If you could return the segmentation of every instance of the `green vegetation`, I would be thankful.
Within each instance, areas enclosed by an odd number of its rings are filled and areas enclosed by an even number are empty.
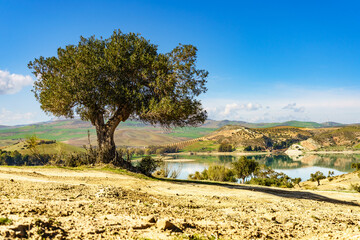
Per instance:
[[[360,193],[360,184],[351,184],[351,189],[352,189]]]
[[[219,144],[218,144],[213,141],[199,141],[187,146],[180,150],[184,152],[209,152],[216,151],[218,148]]]
[[[10,225],[12,222],[12,220],[6,217],[0,217],[0,225]]]
[[[39,142],[32,151],[36,151],[39,154],[52,154],[69,153],[73,153],[84,152],[85,150],[86,149],[82,148],[63,143],[54,141],[55,140],[39,140]],[[10,151],[17,151],[22,154],[34,154],[31,150],[27,148],[27,142],[23,141],[7,147],[5,147],[1,150],[12,152]]]
[[[161,165],[161,161],[160,160],[156,160],[150,156],[146,156],[141,159],[141,160],[138,164],[138,166],[137,166],[140,172],[147,176],[151,176],[152,173]]]
[[[56,116],[73,117],[75,112],[84,120],[89,121],[95,126],[98,144],[98,162],[107,163],[118,161],[114,139],[114,132],[120,122],[124,122],[131,116],[135,116],[142,121],[153,125],[157,124],[174,127],[195,126],[204,122],[207,116],[201,105],[200,101],[195,98],[207,90],[205,86],[208,71],[196,69],[197,49],[191,45],[180,45],[167,54],[158,53],[157,45],[152,44],[138,34],[131,33],[125,34],[118,30],[108,39],[97,39],[93,36],[89,38],[82,37],[78,45],[69,45],[64,48],[58,48],[57,56],[45,58],[41,56],[28,64],[29,67],[38,78],[34,83],[33,91],[43,110]]]
[[[259,166],[258,162],[254,161],[256,160],[245,158],[247,157],[240,157],[237,161],[232,163],[235,174],[239,179],[242,179],[242,182],[245,183],[245,179],[250,176],[256,171]]]
[[[189,174],[189,179],[194,180],[209,180],[213,181],[232,182],[236,182],[236,180],[235,175],[233,170],[221,165],[214,165],[209,167],[210,168],[203,170],[200,174],[197,170],[194,174]]]
[[[55,140],[59,141],[63,141],[76,138],[86,137],[88,130],[90,130],[91,134],[95,134],[95,130],[89,126],[87,127],[81,127],[77,128],[76,125],[72,128],[68,128],[72,125],[70,120],[67,124],[66,128],[62,128],[61,129],[62,125],[54,126],[50,123],[31,125],[23,127],[0,129],[0,140],[12,140],[25,139],[29,136],[36,134],[37,137],[41,139]],[[64,122],[59,122],[62,123]]]
[[[352,163],[351,165],[352,166],[350,167],[355,169],[355,171],[360,171],[360,163]]]
[[[218,146],[218,151],[221,152],[232,152],[236,149],[230,144],[226,143],[221,143],[219,147]]]
[[[173,129],[168,133],[170,136],[187,138],[191,139],[198,138],[211,133],[216,130],[216,128],[192,127],[186,127],[182,128],[175,128]]]
[[[320,183],[320,179],[321,180],[326,178],[322,172],[318,171],[316,173],[312,173],[310,178],[309,180],[313,182],[315,182],[316,181],[319,187]]]
[[[201,172],[196,171],[194,174],[190,174],[188,178],[191,180],[207,180],[216,181],[235,182],[239,179],[242,179],[242,182],[248,184],[252,184],[268,186],[283,187],[291,188],[297,185],[301,182],[301,178],[292,179],[284,173],[279,173],[264,165],[261,165],[253,159],[248,159],[245,157],[241,157],[236,161],[232,163],[232,168],[229,168],[224,165],[213,165]],[[244,180],[248,179],[248,181]]]
[[[251,178],[248,182],[248,183],[253,184],[266,186],[281,187],[290,188],[294,187],[294,185],[298,184],[301,182],[301,178],[298,178],[292,179],[288,176],[285,174],[281,172],[280,173],[275,171],[269,167],[262,165],[257,168],[254,173],[254,177]]]

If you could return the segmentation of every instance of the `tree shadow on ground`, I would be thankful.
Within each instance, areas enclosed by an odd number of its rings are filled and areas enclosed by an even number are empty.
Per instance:
[[[227,188],[234,189],[253,191],[260,192],[286,198],[295,199],[302,199],[311,200],[336,204],[344,205],[355,206],[359,207],[360,205],[355,201],[357,200],[351,201],[347,201],[331,198],[318,194],[307,191],[289,190],[272,187],[268,187],[249,185],[233,184],[214,182],[192,181],[190,180],[185,181],[183,180],[172,179],[168,180],[175,183],[186,184],[195,184],[214,185]]]

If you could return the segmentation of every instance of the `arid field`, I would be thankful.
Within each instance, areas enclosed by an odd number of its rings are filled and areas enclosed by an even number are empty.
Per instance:
[[[0,226],[0,238],[8,239],[21,238],[39,239],[43,238],[54,239],[291,239],[360,239],[360,194],[352,192],[320,191],[296,189],[291,190],[256,186],[232,184],[209,184],[186,182],[172,182],[141,178],[123,173],[116,173],[109,170],[73,170],[58,168],[0,167],[0,189],[1,193],[0,218],[9,220]]]

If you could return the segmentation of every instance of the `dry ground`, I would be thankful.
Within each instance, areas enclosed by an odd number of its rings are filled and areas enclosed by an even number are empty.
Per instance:
[[[57,168],[22,168],[0,167],[0,225],[2,216],[12,220],[11,224],[0,226],[0,238],[11,239],[18,237],[27,237],[33,239],[49,238],[62,239],[360,239],[360,194],[330,191],[289,190],[256,186],[229,184],[217,184],[213,185],[196,183],[172,182],[143,179],[107,171],[93,170],[69,170]]]

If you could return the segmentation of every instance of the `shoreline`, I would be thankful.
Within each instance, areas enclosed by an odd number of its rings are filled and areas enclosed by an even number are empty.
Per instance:
[[[213,156],[224,155],[239,156],[243,156],[264,155],[289,155],[284,152],[283,153],[269,152],[181,152],[177,153],[169,153],[166,155],[190,155],[188,156],[195,155],[206,155]],[[307,151],[301,153],[303,154],[360,154],[360,150],[348,150],[344,151]]]
[[[166,155],[190,155],[188,156],[195,155],[208,155],[212,156],[217,155],[223,155],[240,156],[244,156],[261,155],[269,155],[273,153],[269,152],[256,152],[252,153],[244,152],[207,152],[182,152],[178,153],[170,153]]]

